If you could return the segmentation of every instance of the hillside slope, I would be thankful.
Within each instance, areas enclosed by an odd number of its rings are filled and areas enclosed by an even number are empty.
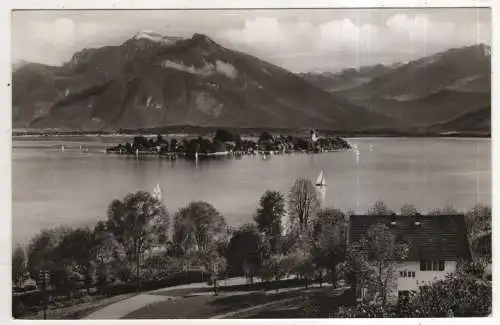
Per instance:
[[[394,118],[398,123],[413,126],[425,126],[441,124],[462,115],[490,105],[491,101],[491,59],[489,46],[483,45],[476,45],[446,51],[403,64],[386,67],[380,66],[366,67],[354,73],[350,73],[351,79],[347,78],[345,73],[335,74],[329,82],[324,80],[329,75],[315,76],[307,76],[307,79],[331,93],[347,98],[351,103]],[[342,80],[342,89],[331,89],[331,85]],[[361,75],[363,80],[359,82]],[[318,80],[322,82],[313,82]]]
[[[249,55],[224,48],[206,36],[198,34],[186,39],[166,37],[148,32],[142,32],[118,46],[110,46],[94,49],[86,49],[74,54],[72,60],[61,67],[52,67],[36,64],[24,65],[13,73],[13,125],[19,128],[50,128],[96,130],[146,128],[179,125],[246,127],[314,127],[326,129],[346,129],[387,124],[391,120],[381,114],[357,107],[339,97],[323,91],[288,71]]]

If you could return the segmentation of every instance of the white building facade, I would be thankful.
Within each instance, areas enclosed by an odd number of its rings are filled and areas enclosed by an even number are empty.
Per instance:
[[[464,216],[459,215],[447,216],[398,216],[394,215],[386,216],[353,216],[349,218],[349,243],[355,242],[363,238],[371,226],[378,224],[386,225],[394,235],[396,240],[408,243],[410,248],[408,255],[405,261],[397,263],[388,286],[388,294],[387,301],[392,302],[397,302],[400,296],[413,292],[418,292],[421,287],[430,285],[436,281],[444,279],[447,275],[455,272],[458,260],[471,260],[471,254],[467,236]],[[370,288],[358,286],[355,291],[358,299],[372,295]]]

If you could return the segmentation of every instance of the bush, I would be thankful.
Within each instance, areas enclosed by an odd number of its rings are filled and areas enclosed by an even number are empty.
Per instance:
[[[385,306],[385,307],[379,304],[371,304],[362,302],[354,307],[350,307],[340,306],[337,311],[334,315],[334,317],[339,318],[377,318],[398,317],[397,308],[394,306],[389,305]]]
[[[180,285],[205,282],[207,280],[207,276],[203,275],[201,271],[190,271],[175,274],[158,280],[146,280],[141,283],[141,290],[146,291],[153,290]],[[110,286],[107,289],[108,294],[112,296],[117,295],[131,293],[138,291],[138,285],[135,281],[131,283],[122,283]]]
[[[446,279],[438,281],[427,287],[422,288],[419,293],[412,295],[406,300],[400,300],[400,304],[396,306],[389,305],[385,307],[377,304],[364,302],[360,303],[354,307],[341,307],[334,313],[334,317],[351,318],[405,317],[417,317],[421,318],[428,317],[483,317],[489,315],[492,309],[492,288],[490,283],[478,279],[472,276],[453,275]]]
[[[447,317],[452,311],[454,316],[461,317],[479,317],[486,316],[491,313],[492,307],[492,287],[490,283],[478,279],[469,275],[467,276],[455,275],[443,280],[437,281],[430,286],[424,288],[408,302],[408,314],[401,316],[418,317]]]

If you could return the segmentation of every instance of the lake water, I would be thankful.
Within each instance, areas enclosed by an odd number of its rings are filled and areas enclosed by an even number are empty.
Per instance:
[[[350,143],[357,144],[360,150],[359,160],[353,152],[340,152],[311,155],[301,154],[274,156],[266,160],[254,156],[232,159],[202,161],[198,163],[181,159],[170,161],[155,157],[141,158],[107,155],[101,152],[109,144],[122,143],[125,139],[76,137],[70,140],[44,139],[13,139],[13,242],[24,244],[42,228],[64,225],[75,226],[93,225],[98,219],[105,219],[108,205],[115,198],[123,198],[127,193],[139,190],[152,191],[158,181],[163,191],[163,201],[171,214],[194,200],[204,200],[214,205],[225,217],[229,224],[235,226],[251,221],[261,195],[268,189],[288,192],[296,178],[302,176],[315,180],[322,168],[328,184],[324,205],[363,213],[378,200],[383,200],[390,208],[397,209],[405,203],[414,204],[422,213],[448,204],[463,211],[478,203],[491,204],[491,139],[377,138],[347,139]],[[80,145],[89,146],[89,153],[79,150]],[[56,147],[63,143],[67,148],[62,152]]]

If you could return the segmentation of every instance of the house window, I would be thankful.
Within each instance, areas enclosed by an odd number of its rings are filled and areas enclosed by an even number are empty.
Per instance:
[[[413,271],[400,271],[399,273],[399,277],[408,278],[415,278],[415,272]]]
[[[444,261],[421,261],[420,264],[420,270],[423,271],[443,271],[445,267],[445,265]]]

